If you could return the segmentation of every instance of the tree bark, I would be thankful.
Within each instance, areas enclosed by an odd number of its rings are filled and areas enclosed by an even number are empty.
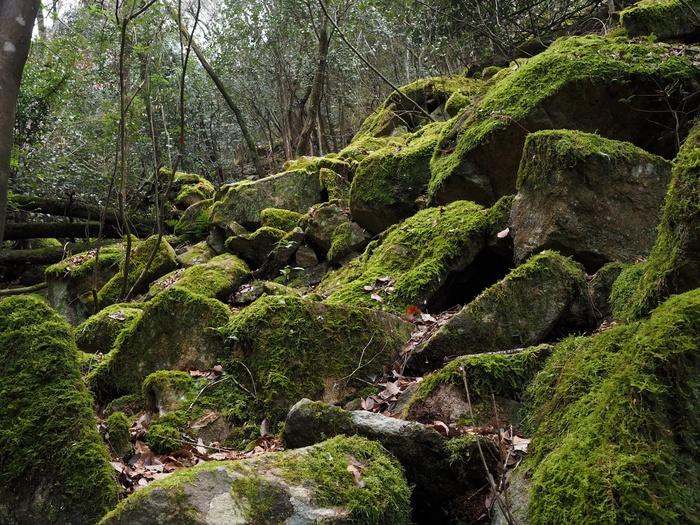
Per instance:
[[[0,5],[0,242],[4,241],[4,234],[7,211],[7,200],[9,189],[10,165],[13,141],[13,136],[17,98],[22,74],[30,47],[32,31],[41,0],[1,0]]]
[[[306,113],[301,132],[296,147],[296,155],[300,156],[309,152],[311,138],[317,122],[325,81],[326,66],[330,41],[328,37],[328,32],[327,28],[328,24],[327,18],[323,17],[318,36],[318,49],[316,59],[316,67],[310,92],[306,105]],[[323,147],[319,142],[319,148]]]

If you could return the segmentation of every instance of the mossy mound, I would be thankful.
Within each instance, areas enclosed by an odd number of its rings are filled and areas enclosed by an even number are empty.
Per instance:
[[[171,516],[188,516],[187,524],[222,523],[222,513],[232,523],[316,523],[368,525],[372,524],[405,525],[410,524],[410,491],[399,464],[379,444],[359,437],[337,437],[315,446],[260,456],[256,458],[231,462],[215,462],[180,471],[136,493],[103,518],[99,525],[171,523]]]
[[[502,426],[510,424],[517,426],[517,410],[526,388],[542,367],[552,348],[550,345],[540,345],[512,353],[496,353],[477,355],[467,355],[458,357],[433,374],[426,375],[413,392],[402,410],[404,418],[429,423],[438,420],[449,424],[454,423],[474,425],[481,425],[498,420]],[[465,376],[469,387],[470,398],[473,405],[470,412],[464,384]],[[477,421],[470,420],[472,411]],[[498,409],[494,413],[494,400]]]
[[[264,296],[233,317],[226,330],[231,346],[230,351],[224,362],[224,368],[252,392],[257,392],[250,409],[273,422],[281,421],[293,403],[304,397],[338,403],[361,386],[381,369],[381,363],[389,362],[410,338],[412,326],[391,315],[362,308],[325,304],[288,295],[284,296]],[[246,368],[251,372],[252,378],[247,375]]]
[[[533,257],[512,271],[503,279],[489,288],[467,305],[410,357],[408,366],[423,371],[439,368],[448,356],[504,350],[537,344],[543,341],[557,323],[567,312],[572,302],[585,288],[586,274],[580,265],[556,252],[546,251]]]
[[[673,176],[666,199],[656,241],[636,290],[631,295],[625,307],[616,309],[618,315],[623,319],[634,319],[647,314],[653,308],[671,294],[685,292],[700,286],[700,186],[698,182],[700,175],[700,121],[694,127],[674,161]]]
[[[354,220],[363,227],[375,233],[383,231],[390,226],[418,212],[417,199],[426,192],[430,177],[430,160],[438,140],[443,123],[431,123],[414,134],[404,136],[405,145],[396,147],[388,146],[372,153],[359,163],[350,190],[350,208]]]
[[[273,228],[287,232],[293,230],[302,216],[302,214],[294,211],[275,208],[267,208],[260,211],[261,226]]]
[[[528,523],[585,523],[686,524],[699,522],[700,498],[697,487],[700,482],[700,410],[700,361],[697,350],[700,344],[700,289],[670,298],[644,322],[619,326],[588,338],[570,338],[557,346],[543,370],[529,389],[531,425],[535,432],[530,449],[529,465],[533,481]]]
[[[250,233],[246,233],[230,236],[226,241],[226,246],[229,251],[235,254],[243,259],[254,268],[260,267],[267,259],[268,255],[278,244],[287,235],[285,231],[271,227],[263,226]]]
[[[620,13],[620,23],[630,37],[653,35],[657,38],[664,41],[691,40],[696,39],[700,33],[700,21],[696,13],[700,13],[700,1],[696,0],[641,0]]]
[[[215,365],[223,350],[223,341],[217,329],[226,325],[231,317],[228,309],[220,301],[196,294],[183,287],[174,286],[159,294],[145,305],[143,315],[135,322],[121,332],[117,338],[114,348],[88,377],[88,384],[102,402],[124,395],[138,392],[145,377],[156,370],[190,368],[207,369]]]
[[[104,247],[100,250],[98,260],[98,270],[96,284],[94,277],[96,250],[81,253],[68,257],[59,263],[50,266],[46,269],[45,274],[47,285],[47,297],[50,305],[60,313],[73,325],[78,325],[94,313],[94,302],[92,293],[93,285],[96,285],[98,290],[108,282],[119,270],[119,266],[124,256],[124,248],[122,244]]]
[[[353,139],[353,143],[364,137],[376,137],[389,136],[399,127],[404,126],[410,131],[414,131],[427,120],[417,112],[416,107],[395,91],[385,101],[371,116],[366,119]],[[400,88],[401,92],[411,100],[415,102],[428,113],[432,113],[447,101],[453,94],[458,92],[467,97],[471,97],[479,91],[481,83],[477,80],[460,76],[446,77],[422,79]]]
[[[363,255],[336,272],[327,275],[317,291],[327,297],[326,302],[332,304],[347,304],[385,310],[401,315],[409,306],[430,307],[438,303],[439,292],[450,286],[450,279],[468,266],[485,245],[485,235],[490,223],[490,212],[471,202],[461,201],[446,206],[422,210],[401,224],[390,228],[381,244],[371,243]]]
[[[184,184],[182,186],[175,198],[175,204],[179,209],[184,210],[196,203],[207,200],[212,199],[215,193],[215,188],[210,182],[205,179],[200,179],[197,183],[193,184],[192,183]]]
[[[172,286],[185,288],[194,293],[208,297],[223,300],[236,291],[240,285],[249,280],[251,273],[245,262],[235,255],[229,254],[225,254],[211,258],[208,262],[184,269],[176,270],[153,282],[148,293],[148,297],[152,297]]]
[[[168,273],[177,267],[174,250],[165,239],[161,239],[155,257],[150,266],[145,279],[134,293],[139,294],[145,292],[152,281]],[[158,236],[152,236],[144,241],[135,241],[131,251],[125,293],[128,293],[142,273],[156,245]],[[101,307],[113,304],[118,300],[123,286],[125,260],[120,261],[119,271],[98,291],[98,299]]]
[[[187,207],[182,215],[174,225],[174,233],[179,236],[182,236],[188,239],[198,239],[204,237],[208,232],[210,224],[209,221],[209,210],[215,200],[211,199],[203,199]]]
[[[121,331],[129,326],[141,316],[143,312],[139,305],[121,304],[115,304],[107,307],[89,318],[75,329],[75,335],[77,347],[84,352],[92,354],[102,353],[106,354],[111,350],[117,337]]]
[[[40,523],[67,525],[91,524],[116,503],[116,486],[106,447],[96,429],[92,398],[81,380],[72,327],[42,300],[33,296],[11,297],[0,302],[0,443],[0,522],[22,525]]]
[[[700,77],[700,72],[694,64],[699,53],[689,48],[674,50],[665,44],[631,43],[626,40],[588,36],[558,39],[552,46],[494,84],[476,105],[464,111],[446,125],[431,162],[432,177],[429,187],[429,201],[437,204],[465,198],[489,205],[500,196],[514,193],[517,173],[525,137],[529,133],[543,129],[571,128],[593,133],[599,132],[612,139],[630,142],[653,153],[669,158],[675,154],[676,142],[666,132],[668,128],[677,129],[676,113],[668,109],[696,91],[695,84]],[[662,99],[657,96],[658,85],[678,85],[678,93]],[[688,128],[686,120],[678,123],[679,135],[684,136]],[[659,114],[655,125],[647,121],[648,112]]]

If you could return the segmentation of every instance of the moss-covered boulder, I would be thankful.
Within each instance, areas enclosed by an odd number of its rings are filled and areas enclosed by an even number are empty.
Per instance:
[[[127,394],[139,392],[144,378],[154,371],[165,369],[210,368],[216,364],[223,351],[223,340],[218,330],[229,322],[230,314],[225,305],[219,301],[194,293],[183,287],[174,286],[159,294],[145,305],[142,316],[117,336],[114,348],[88,377],[89,386],[98,396],[100,400],[105,401]]]
[[[432,123],[414,134],[404,137],[405,145],[397,147],[388,146],[372,153],[359,163],[350,189],[350,209],[354,220],[363,227],[375,233],[381,232],[390,226],[414,214],[418,209],[418,199],[426,192],[430,177],[430,160],[438,140],[443,123]]]
[[[410,338],[412,326],[392,315],[362,308],[325,304],[288,295],[284,296],[264,296],[233,317],[226,330],[228,340],[232,345],[224,363],[225,371],[238,377],[240,383],[257,392],[253,409],[273,422],[282,420],[292,404],[304,397],[338,403],[361,387],[381,370],[381,363],[389,362]]]
[[[515,428],[519,428],[519,409],[525,390],[544,364],[552,349],[550,345],[543,344],[510,352],[499,352],[460,356],[434,373],[425,376],[421,382],[397,404],[396,413],[405,419],[427,423],[441,421],[449,425],[482,425],[496,420],[504,427],[511,425]],[[465,376],[470,390],[471,408],[468,401],[464,384]]]
[[[117,304],[108,306],[79,325],[75,330],[76,345],[81,351],[92,354],[107,354],[113,347],[117,337],[122,330],[128,327],[143,314],[141,305],[121,304]]]
[[[525,144],[517,182],[518,193],[512,207],[510,226],[516,262],[547,249],[554,249],[579,261],[592,273],[609,261],[629,262],[647,257],[653,246],[663,203],[671,176],[671,163],[632,145],[573,130],[545,130],[528,135]]]
[[[368,525],[372,524],[407,525],[411,523],[410,491],[399,465],[379,444],[357,437],[338,437],[312,447],[271,454],[234,462],[213,462],[177,472],[164,480],[155,483],[133,495],[104,517],[99,525],[141,525],[186,523],[196,525],[247,523],[316,523]]]
[[[574,298],[583,291],[587,276],[581,266],[555,252],[547,251],[533,257],[509,273],[507,277],[490,287],[465,307],[410,356],[408,367],[421,372],[440,368],[447,357],[530,346],[542,342],[568,310]]]
[[[214,198],[215,188],[210,182],[202,177],[196,176],[183,177],[187,174],[177,173],[175,174],[175,183],[174,185],[177,189],[177,193],[174,199],[174,202],[178,209],[184,210],[196,203]]]
[[[700,508],[700,457],[698,453],[700,441],[700,401],[698,348],[700,344],[700,291],[695,290],[669,299],[644,322],[618,326],[589,338],[570,338],[558,345],[529,391],[531,427],[535,431],[530,448],[528,464],[533,481],[527,523],[649,523],[686,524],[699,522]]]
[[[209,230],[209,208],[213,205],[214,199],[205,199],[197,202],[187,207],[182,215],[177,221],[174,226],[174,233],[179,236],[183,236],[188,239],[200,239],[206,236]]]
[[[459,201],[446,206],[422,210],[401,224],[390,228],[381,244],[371,242],[364,254],[336,272],[328,274],[317,291],[327,297],[325,302],[333,304],[348,304],[386,310],[401,315],[411,306],[434,308],[439,309],[445,306],[445,297],[454,291],[455,281],[484,249],[486,233],[492,222],[498,218],[494,214],[471,202]]]
[[[698,121],[674,161],[673,176],[666,199],[656,241],[637,287],[628,297],[626,307],[619,300],[617,311],[619,316],[626,319],[632,319],[646,314],[671,294],[684,292],[700,286],[700,123]]]
[[[152,297],[172,286],[182,287],[202,296],[223,300],[236,291],[242,284],[250,279],[251,273],[245,262],[235,255],[229,254],[224,254],[211,258],[208,262],[187,268],[176,270],[153,282],[150,287],[148,297]]]
[[[177,267],[176,255],[173,249],[165,239],[161,239],[154,258],[141,284],[134,290],[134,294],[139,294],[145,292],[152,281],[168,273]],[[153,236],[144,241],[135,241],[132,246],[125,289],[127,294],[140,277],[158,241],[158,236]],[[123,257],[119,266],[119,271],[98,291],[98,299],[101,307],[113,304],[118,300],[123,286],[124,278],[125,260]]]
[[[268,255],[286,235],[285,231],[271,227],[261,227],[251,233],[240,234],[229,237],[226,241],[226,247],[232,253],[240,257],[253,267],[260,267],[267,259]]]
[[[260,211],[267,208],[281,208],[305,214],[309,207],[324,200],[322,190],[317,171],[309,169],[297,169],[266,177],[253,182],[247,181],[225,186],[220,191],[220,199],[212,206],[209,221],[214,224],[238,223],[249,230],[256,230],[261,224]]]
[[[445,126],[431,162],[432,177],[429,187],[430,203],[441,203],[465,199],[489,204],[502,195],[514,194],[518,169],[526,136],[538,130],[566,128],[602,134],[607,138],[630,142],[650,152],[670,159],[675,153],[677,139],[666,132],[676,128],[681,139],[687,134],[688,124],[683,118],[677,122],[678,113],[670,109],[682,106],[685,97],[698,90],[694,87],[700,78],[700,71],[695,65],[700,52],[691,48],[670,49],[666,44],[631,43],[627,40],[587,36],[560,39],[544,52],[528,60],[524,65],[498,81],[475,106],[464,111]],[[658,88],[667,85],[677,86],[673,92],[659,98]],[[649,113],[657,115],[653,123],[648,120]]]
[[[266,258],[258,270],[255,271],[255,276],[262,279],[274,279],[280,276],[281,271],[292,264],[297,250],[304,244],[305,238],[304,230],[297,226],[291,231],[285,234],[277,243],[272,250],[268,252]]]
[[[36,297],[11,297],[0,302],[0,434],[0,522],[21,525],[49,524],[62,525],[90,525],[116,503],[116,486],[106,447],[96,428],[93,401],[81,379],[72,327],[42,300]]]
[[[372,234],[353,221],[349,221],[341,224],[334,229],[331,236],[331,242],[330,247],[326,255],[329,262],[333,265],[343,265],[361,254],[370,241]]]
[[[379,442],[403,466],[408,482],[414,486],[413,501],[415,509],[445,509],[450,507],[450,500],[479,489],[488,483],[478,451],[476,440],[472,435],[455,441],[447,439],[435,430],[420,423],[393,418],[364,410],[346,411],[338,407],[321,402],[304,399],[293,406],[285,420],[283,435],[287,447],[307,446],[337,435],[357,435]],[[481,445],[490,469],[496,469],[497,449],[492,441],[484,441]],[[473,503],[479,507],[482,502],[477,500]]]
[[[396,92],[392,93],[374,113],[364,121],[358,132],[353,139],[353,143],[364,137],[377,137],[390,136],[398,127],[405,127],[410,131],[414,131],[428,120],[417,111],[416,104],[428,113],[432,113],[442,105],[455,93],[460,93],[464,96],[470,98],[479,92],[482,84],[477,80],[460,76],[423,78],[400,88],[402,95]]]
[[[300,223],[309,242],[318,248],[323,254],[327,253],[331,246],[333,233],[337,227],[350,221],[349,211],[344,201],[334,200],[313,207]]]
[[[700,33],[700,19],[698,15],[700,11],[700,1],[694,0],[643,0],[626,9],[620,13],[620,23],[630,37],[652,35],[661,40],[670,42],[677,41],[696,41]]]
[[[92,250],[69,257],[58,263],[48,267],[45,273],[47,285],[47,297],[50,305],[65,317],[71,324],[76,325],[81,323],[94,313],[94,301],[92,291],[95,284],[98,290],[108,282],[119,270],[119,265],[124,255],[124,249],[122,245],[105,247],[101,249],[97,258],[98,264],[97,282],[94,275],[96,250]]]
[[[203,241],[187,247],[184,252],[180,253],[176,257],[178,264],[185,268],[205,263],[217,255],[206,242]]]

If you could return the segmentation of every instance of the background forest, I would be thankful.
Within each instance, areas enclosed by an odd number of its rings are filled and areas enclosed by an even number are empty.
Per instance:
[[[433,75],[479,75],[484,66],[503,63],[538,52],[553,39],[564,34],[607,30],[614,5],[601,0],[520,0],[516,2],[465,0],[315,0],[137,1],[63,1],[45,4],[38,18],[18,104],[11,175],[12,193],[113,205],[114,194],[123,195],[127,209],[144,211],[155,202],[155,175],[161,167],[197,173],[211,180],[216,185],[280,171],[284,162],[303,154],[321,155],[344,148],[365,117],[378,107],[394,87]],[[229,105],[221,95],[222,88],[229,95]],[[443,119],[439,109],[434,118]],[[250,134],[247,142],[242,127]]]

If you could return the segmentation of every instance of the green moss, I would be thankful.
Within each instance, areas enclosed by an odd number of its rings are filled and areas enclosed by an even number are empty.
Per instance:
[[[76,342],[80,350],[91,354],[98,353],[106,354],[111,350],[119,333],[142,315],[142,309],[136,305],[116,304],[107,307],[84,322],[75,329]]]
[[[479,146],[489,142],[496,132],[524,121],[541,102],[557,93],[566,86],[587,85],[597,82],[607,82],[614,78],[620,82],[653,76],[658,82],[665,81],[691,80],[697,77],[697,70],[691,57],[676,55],[666,45],[633,43],[622,39],[608,39],[592,36],[559,39],[546,51],[530,59],[521,67],[498,81],[485,94],[473,111],[464,111],[445,127],[431,162],[432,177],[429,187],[429,196],[434,199],[448,179],[454,175],[469,172],[470,152]]]
[[[277,208],[268,208],[260,211],[260,215],[262,227],[268,227],[288,232],[294,229],[302,215],[301,213]]]
[[[127,416],[122,412],[113,412],[105,421],[108,433],[108,442],[115,456],[124,460],[133,454],[134,447],[131,442],[130,422]]]
[[[206,368],[213,366],[216,354],[224,346],[217,328],[227,325],[230,315],[227,307],[217,300],[193,293],[182,287],[172,287],[159,294],[145,305],[143,316],[119,334],[113,351],[106,355],[104,361],[88,377],[88,384],[101,400],[106,401],[122,395],[139,392],[142,382],[148,374],[158,370],[183,367]]]
[[[96,250],[89,251],[68,257],[59,263],[49,266],[45,271],[47,278],[77,278],[92,275],[94,271],[95,257]],[[101,249],[99,256],[99,263],[100,267],[116,267],[123,260],[124,254],[124,246],[120,244],[115,246],[108,246]]]
[[[620,23],[630,36],[653,35],[662,40],[672,40],[680,36],[687,36],[696,32],[700,24],[697,19],[697,14],[700,10],[700,1],[696,0],[640,0],[620,13]]]
[[[139,277],[143,270],[154,248],[158,237],[153,236],[142,242],[136,242],[132,249],[126,286],[127,293]],[[155,257],[149,268],[144,286],[135,292],[140,293],[146,290],[149,282],[165,274],[175,268],[176,264],[174,249],[162,238]],[[123,283],[124,260],[120,264],[119,272],[98,291],[98,299],[102,307],[117,302]]]
[[[301,398],[319,399],[323,395],[343,398],[343,392],[351,393],[357,388],[365,385],[363,379],[372,375],[376,367],[400,349],[410,336],[410,327],[398,319],[360,308],[327,305],[303,299],[297,296],[264,296],[233,317],[227,328],[228,340],[232,342],[232,348],[223,362],[225,370],[255,394],[248,407],[250,419],[266,417],[273,424],[285,417],[290,406]],[[252,378],[246,373],[246,367],[252,374]]]
[[[377,232],[381,231],[391,224],[411,215],[417,211],[415,201],[426,190],[429,179],[429,164],[443,123],[436,122],[422,128],[419,132],[405,136],[405,145],[396,147],[388,146],[372,153],[359,163],[350,190],[350,205],[355,219],[362,225],[362,211],[369,208],[372,216],[386,216],[385,220],[373,228]]]
[[[700,363],[697,350],[700,339],[700,291],[696,290],[670,299],[655,311],[646,322],[619,326],[588,338],[570,338],[559,345],[529,390],[529,423],[535,432],[531,446],[529,463],[533,481],[528,523],[634,523],[645,524],[668,523],[698,523],[700,500],[696,487],[700,481],[698,463],[700,412]]]
[[[96,430],[92,399],[81,380],[72,328],[39,297],[23,296],[0,300],[0,435],[0,491],[2,502],[0,512],[11,512],[0,517],[0,522],[14,522],[13,512],[20,516],[29,507],[47,523],[92,524],[117,501],[112,469],[104,442]]]
[[[366,136],[377,137],[391,135],[397,127],[405,126],[412,132],[415,128],[415,107],[407,102],[397,93],[392,93],[374,113],[364,121],[358,132],[352,140],[353,143]],[[409,98],[417,102],[422,107],[426,106],[425,101],[429,99],[444,104],[454,92],[460,92],[467,96],[472,95],[478,91],[479,85],[478,81],[459,76],[452,77],[438,77],[422,79],[400,88],[401,92]]]
[[[437,372],[424,377],[412,398],[412,402],[425,399],[433,393],[441,385],[456,386],[459,390],[464,389],[462,368],[466,375],[470,390],[470,394],[473,399],[488,398],[492,395],[504,397],[515,400],[520,400],[526,386],[535,376],[542,366],[545,359],[550,355],[551,345],[540,345],[528,348],[523,351],[511,354],[496,354],[468,355],[459,357],[447,364]]]
[[[645,157],[650,161],[664,162],[661,158],[650,154],[628,142],[612,141],[595,134],[586,133],[575,130],[543,130],[529,134],[526,139],[518,175],[517,188],[520,192],[524,186],[535,190],[543,188],[550,184],[556,184],[560,181],[562,174],[574,167],[595,157],[602,157],[608,162],[623,161],[631,162]]]
[[[239,286],[250,278],[251,273],[245,262],[235,255],[229,254],[224,254],[211,258],[208,262],[172,272],[153,282],[150,288],[148,296],[152,297],[172,286],[180,287],[203,296],[223,300],[236,290]]]
[[[624,310],[617,309],[621,319],[636,319],[648,314],[651,310],[672,293],[683,292],[696,287],[700,284],[699,273],[700,261],[698,256],[700,241],[700,194],[700,122],[695,124],[674,162],[672,179],[666,198],[655,244],[650,254],[637,288],[631,295]]]
[[[425,209],[388,230],[382,245],[370,244],[363,255],[338,271],[327,275],[317,291],[327,296],[326,302],[334,304],[348,304],[373,308],[382,308],[399,315],[404,313],[409,306],[421,306],[449,279],[451,266],[469,256],[474,256],[475,248],[481,246],[484,231],[488,224],[490,212],[471,202],[459,201],[443,207]],[[380,284],[374,293],[383,298],[381,303],[371,297],[371,293],[365,290],[365,286],[374,287],[380,279],[395,280],[390,290]]]
[[[209,216],[211,207],[214,203],[214,199],[204,199],[188,207],[176,223],[173,230],[176,235],[183,236],[187,239],[195,239],[203,237],[208,233],[210,226]]]
[[[215,192],[213,185],[208,181],[205,180],[193,185],[189,184],[184,185],[178,193],[175,199],[175,204],[184,208],[186,208],[193,204],[204,200],[211,199]]]
[[[170,454],[182,448],[182,442],[179,431],[176,428],[158,423],[152,423],[146,434],[145,442],[149,447],[153,453],[160,455],[165,455]]]
[[[642,262],[634,265],[626,265],[626,267],[615,281],[612,288],[610,296],[610,303],[612,308],[613,318],[620,320],[629,320],[624,317],[626,312],[644,274],[646,266],[646,262]]]

